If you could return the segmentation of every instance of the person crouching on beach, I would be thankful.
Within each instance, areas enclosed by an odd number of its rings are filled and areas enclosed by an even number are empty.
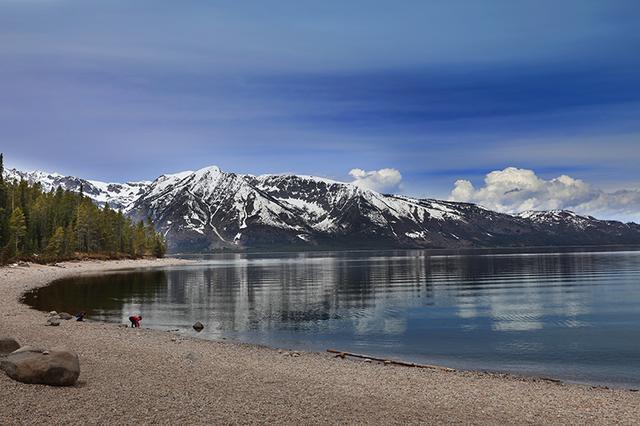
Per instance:
[[[129,320],[131,323],[131,327],[134,328],[140,328],[140,322],[142,319],[143,318],[139,315],[129,316]]]

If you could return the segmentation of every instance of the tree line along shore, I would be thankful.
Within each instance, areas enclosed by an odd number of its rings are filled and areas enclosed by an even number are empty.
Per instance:
[[[90,198],[83,195],[82,186],[79,192],[64,190],[60,187],[50,192],[45,192],[39,183],[31,184],[25,181],[12,181],[4,179],[3,156],[0,152],[0,265],[20,260],[27,260],[42,263],[83,258],[98,258],[113,259],[118,258],[163,257],[166,250],[166,242],[163,236],[157,232],[151,220],[134,222],[120,211],[112,209],[107,203],[102,207],[95,204]]]

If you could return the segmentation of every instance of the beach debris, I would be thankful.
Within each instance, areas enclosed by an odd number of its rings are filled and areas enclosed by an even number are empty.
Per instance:
[[[327,349],[327,352],[337,354],[336,357],[346,358],[346,356],[363,359],[367,362],[377,361],[385,364],[386,365],[390,365],[390,364],[402,366],[420,368],[433,369],[450,372],[455,372],[456,370],[452,368],[445,367],[434,365],[413,363],[399,360],[395,360],[375,357],[366,355],[335,350],[336,349]]]
[[[46,326],[58,326],[61,324],[59,319],[55,317],[50,317],[52,318],[48,318]]]
[[[20,348],[20,345],[15,338],[2,336],[0,339],[0,357],[5,356],[11,353]]]
[[[56,316],[59,314],[55,311],[50,311],[49,314],[49,316]]]
[[[58,318],[62,319],[63,320],[70,320],[74,317],[72,315],[66,312],[62,312],[58,314]]]
[[[0,360],[0,367],[11,379],[21,382],[31,384],[43,384],[55,386],[70,386],[75,384],[80,374],[80,365],[78,356],[73,352],[63,349],[57,349],[47,350],[31,347],[23,347],[13,352],[6,357]]]
[[[285,357],[300,357],[301,355],[298,351],[294,351],[288,350],[290,351],[284,351],[280,349],[279,351],[278,349],[278,353]]]
[[[202,331],[204,329],[204,325],[199,321],[197,321],[197,322],[193,324],[193,329],[197,331],[198,332]]]
[[[199,354],[192,352],[190,352],[186,354],[185,358],[190,361],[193,362],[197,361],[200,359],[200,355],[197,355]]]

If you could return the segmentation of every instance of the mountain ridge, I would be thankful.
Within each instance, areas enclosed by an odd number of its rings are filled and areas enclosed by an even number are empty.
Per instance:
[[[566,210],[530,211],[511,215],[492,211],[474,204],[385,194],[351,184],[313,176],[289,174],[272,174],[254,175],[225,172],[215,165],[196,170],[162,175],[150,182],[108,183],[37,171],[24,173],[11,168],[4,173],[9,178],[38,182],[47,190],[53,190],[58,186],[77,192],[82,184],[84,193],[99,204],[109,203],[135,219],[151,218],[167,239],[170,251],[179,252],[287,248],[296,249],[343,248],[430,248],[513,247],[537,245],[616,244],[640,244],[640,224],[595,219]]]

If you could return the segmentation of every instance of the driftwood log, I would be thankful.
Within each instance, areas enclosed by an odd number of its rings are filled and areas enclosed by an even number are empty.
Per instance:
[[[327,349],[327,352],[335,354],[339,357],[344,358],[348,356],[358,358],[365,359],[369,359],[373,361],[377,361],[382,362],[385,364],[389,364],[410,367],[432,369],[445,371],[452,372],[456,371],[456,369],[439,366],[426,364],[422,364],[409,362],[398,360],[387,359],[361,354],[353,353],[331,349]]]

